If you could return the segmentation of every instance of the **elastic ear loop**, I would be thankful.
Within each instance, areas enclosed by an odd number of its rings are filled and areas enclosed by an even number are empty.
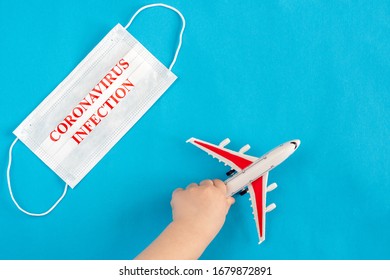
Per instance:
[[[159,7],[164,7],[173,11],[177,13],[180,17],[182,21],[182,28],[179,37],[179,42],[172,62],[168,69],[171,71],[171,70],[175,63],[178,55],[181,48],[182,42],[182,37],[185,29],[186,23],[184,16],[182,15],[180,11],[173,7],[162,3],[155,3],[157,4],[152,4],[141,7],[132,17],[128,23],[125,27],[126,30],[129,26],[130,26],[137,15],[144,10],[149,8],[156,7],[161,6]]]
[[[32,213],[25,210],[18,204],[14,197],[12,190],[10,178],[10,173],[12,161],[12,151],[14,146],[18,140],[18,138],[16,138],[11,145],[9,151],[9,160],[7,170],[7,180],[9,192],[12,199],[17,208],[24,213],[31,216],[43,216],[49,214],[58,204],[64,197],[66,194],[68,186],[69,185],[65,184],[65,188],[63,193],[61,196],[50,209],[45,212],[41,213]]]

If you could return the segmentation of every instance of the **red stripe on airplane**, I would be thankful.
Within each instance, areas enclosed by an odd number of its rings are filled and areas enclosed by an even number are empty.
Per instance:
[[[216,153],[222,157],[223,157],[232,162],[236,165],[241,169],[243,169],[247,167],[251,164],[252,164],[252,161],[246,159],[228,152],[226,150],[218,148],[218,147],[195,140],[194,142],[199,145],[211,151]]]
[[[257,216],[259,226],[260,236],[263,237],[263,211],[265,211],[265,209],[263,207],[263,177],[261,177],[256,180],[252,182],[252,186],[254,191],[256,204]]]

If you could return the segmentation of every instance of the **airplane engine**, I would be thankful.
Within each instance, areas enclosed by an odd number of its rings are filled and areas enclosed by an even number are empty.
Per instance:
[[[276,208],[276,204],[274,203],[271,204],[266,207],[266,211],[267,213],[272,211]]]
[[[270,192],[277,188],[277,184],[275,183],[273,183],[267,187],[267,192]]]
[[[239,153],[243,153],[242,154],[246,152],[251,148],[249,144],[246,144],[246,145],[242,147],[239,151]]]
[[[228,138],[224,139],[219,145],[219,147],[223,147],[222,148],[229,144],[230,143],[230,139]]]

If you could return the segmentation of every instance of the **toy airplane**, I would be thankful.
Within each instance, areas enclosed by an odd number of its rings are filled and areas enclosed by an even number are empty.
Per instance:
[[[276,182],[267,187],[268,172],[288,158],[300,146],[300,140],[293,140],[280,145],[266,154],[259,158],[243,154],[251,148],[248,144],[244,146],[237,152],[224,148],[230,142],[229,137],[222,141],[218,146],[195,138],[190,138],[187,142],[191,143],[225,164],[230,166],[231,170],[226,173],[230,178],[225,181],[228,195],[232,196],[237,193],[242,195],[249,191],[251,201],[259,238],[259,244],[265,240],[265,221],[266,213],[270,212],[276,208],[274,202],[266,207],[266,194],[277,187]]]

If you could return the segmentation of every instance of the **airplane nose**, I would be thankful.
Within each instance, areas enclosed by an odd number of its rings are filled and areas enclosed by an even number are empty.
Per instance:
[[[295,151],[300,145],[300,141],[301,140],[297,139],[289,142],[294,145],[295,145]]]

